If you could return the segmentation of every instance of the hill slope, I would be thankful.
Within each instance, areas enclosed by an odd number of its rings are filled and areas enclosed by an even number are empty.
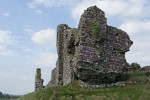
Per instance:
[[[150,78],[149,78],[145,76],[144,77],[142,73],[134,73],[131,78],[126,82],[131,83],[124,87],[117,87],[117,86],[106,88],[84,88],[77,85],[77,82],[71,83],[66,86],[49,87],[32,93],[30,93],[21,97],[20,100],[150,100]]]

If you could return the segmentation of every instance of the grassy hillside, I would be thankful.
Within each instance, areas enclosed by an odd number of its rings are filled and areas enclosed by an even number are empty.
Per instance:
[[[21,97],[20,100],[150,100],[150,78],[146,77],[143,73],[139,72],[135,72],[129,75],[133,76],[127,81],[125,82],[129,83],[127,86],[123,87],[115,87],[117,86],[106,88],[84,88],[77,85],[77,82],[71,83],[66,86],[51,87],[47,88],[31,93],[28,94]]]

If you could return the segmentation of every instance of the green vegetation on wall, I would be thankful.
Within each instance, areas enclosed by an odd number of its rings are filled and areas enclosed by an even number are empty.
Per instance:
[[[92,20],[91,22],[90,20],[90,30],[91,30],[93,35],[96,36],[96,35],[99,31],[100,25],[96,20]]]

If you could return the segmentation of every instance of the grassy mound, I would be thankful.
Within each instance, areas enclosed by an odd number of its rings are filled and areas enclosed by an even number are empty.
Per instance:
[[[143,72],[138,72],[138,71],[136,72],[129,72],[130,76],[131,76],[129,80],[127,82],[126,80],[127,86],[123,87],[115,87],[117,86],[106,88],[87,88],[78,86],[76,82],[71,83],[66,86],[49,87],[32,93],[30,93],[21,97],[20,100],[150,100],[150,78],[146,77]]]

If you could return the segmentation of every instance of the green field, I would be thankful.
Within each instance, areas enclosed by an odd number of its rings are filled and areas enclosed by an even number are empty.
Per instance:
[[[128,81],[125,81],[131,83],[126,86],[122,87],[116,86],[104,88],[84,88],[77,85],[77,82],[71,83],[66,86],[49,87],[49,88],[42,89],[38,91],[31,93],[28,94],[21,97],[20,100],[150,100],[150,78],[146,76],[141,72],[133,72],[135,73],[130,73],[131,77],[132,76]]]

